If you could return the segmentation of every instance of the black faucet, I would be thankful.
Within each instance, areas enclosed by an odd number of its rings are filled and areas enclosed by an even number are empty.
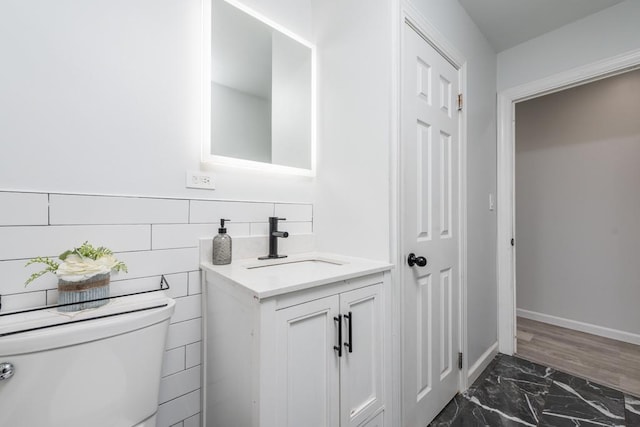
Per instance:
[[[288,255],[278,255],[278,238],[287,238],[290,234],[287,232],[278,231],[278,220],[286,220],[286,218],[269,217],[269,253],[267,256],[259,257],[260,260],[271,259],[284,258]]]

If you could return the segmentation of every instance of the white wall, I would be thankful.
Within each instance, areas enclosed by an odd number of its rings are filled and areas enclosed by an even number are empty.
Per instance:
[[[382,260],[389,260],[389,174],[391,54],[391,2],[380,0],[316,0],[313,5],[314,24],[318,49],[319,99],[319,139],[317,182],[318,186],[314,216],[316,220],[317,244],[319,249]]]
[[[500,91],[550,76],[565,71],[640,48],[640,3],[636,0],[627,1],[528,41],[498,54],[498,90]]]
[[[190,197],[249,200],[312,201],[313,180],[224,170],[216,170],[216,191],[185,189],[185,171],[200,168],[201,96],[201,1],[196,0],[63,0],[54,2],[43,0],[7,0],[0,3],[0,51],[4,57],[0,69],[0,138],[3,154],[0,158],[0,188],[43,191]],[[300,5],[284,13],[293,22],[297,11],[301,11],[297,27],[310,28],[309,13]],[[274,13],[281,13],[287,4],[282,0],[273,0]],[[261,2],[264,8],[272,3]]]
[[[425,17],[468,61],[468,74],[467,93],[464,94],[468,120],[467,135],[467,220],[468,242],[467,252],[468,260],[467,270],[468,302],[468,358],[471,367],[497,340],[496,226],[496,211],[489,211],[489,193],[496,194],[496,55],[486,40],[458,2],[438,0],[412,1]]]
[[[629,95],[640,93],[640,70],[521,103],[516,105],[516,202],[517,268],[517,308],[640,335],[640,312],[636,307],[640,298],[638,253],[640,249],[640,194],[637,187],[640,180],[640,123],[637,114],[640,109],[640,97]]]

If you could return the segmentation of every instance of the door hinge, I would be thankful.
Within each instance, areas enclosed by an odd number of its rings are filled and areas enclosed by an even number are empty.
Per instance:
[[[458,94],[457,103],[458,101],[458,111],[462,111],[463,107],[463,94]]]
[[[511,246],[515,246],[515,239],[513,238],[511,238],[510,242]]]
[[[461,369],[462,369],[463,365],[463,354],[464,353],[460,352],[458,354],[458,368]]]

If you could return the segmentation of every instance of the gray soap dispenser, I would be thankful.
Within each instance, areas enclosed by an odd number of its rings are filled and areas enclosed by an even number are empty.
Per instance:
[[[213,239],[213,250],[212,263],[215,265],[223,265],[230,264],[232,259],[232,239],[226,232],[225,221],[231,221],[228,219],[220,219],[220,228],[218,229],[218,233]]]

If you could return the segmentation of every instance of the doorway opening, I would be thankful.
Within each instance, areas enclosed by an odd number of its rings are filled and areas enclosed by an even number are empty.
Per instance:
[[[637,119],[640,103],[634,95],[640,87],[640,71],[634,71],[640,62],[640,55],[636,53],[601,63],[502,93],[499,98],[499,250],[500,350],[508,354],[515,353],[536,362],[557,368],[636,395],[640,392],[640,376],[634,380],[634,368],[625,371],[625,360],[640,356],[640,334],[637,310],[625,308],[626,301],[637,300],[638,262],[631,261],[640,251],[640,196],[635,188],[640,180],[640,126]],[[607,359],[616,361],[607,367]],[[625,109],[627,100],[633,104]],[[510,242],[515,237],[515,248]]]
[[[640,98],[631,94],[640,93],[640,69],[515,104],[516,106],[515,161],[516,234],[517,238],[516,263],[517,354],[530,360],[580,376],[634,395],[640,395],[640,375],[629,361],[640,357],[640,347],[625,343],[640,342],[640,315],[635,306],[640,297],[637,280],[640,275],[640,264],[633,261],[640,252],[640,194],[636,189],[640,179]]]

